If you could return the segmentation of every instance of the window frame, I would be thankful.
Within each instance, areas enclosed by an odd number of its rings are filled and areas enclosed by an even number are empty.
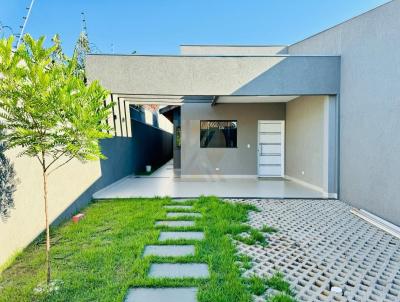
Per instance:
[[[238,120],[236,119],[219,120],[213,119],[203,119],[205,120],[200,120],[199,134],[199,140],[200,148],[203,149],[237,149],[238,147],[238,143],[237,139],[238,135]],[[202,122],[235,122],[236,124],[236,146],[232,147],[226,146],[216,147],[202,146],[201,139],[201,134],[202,128],[201,126]]]

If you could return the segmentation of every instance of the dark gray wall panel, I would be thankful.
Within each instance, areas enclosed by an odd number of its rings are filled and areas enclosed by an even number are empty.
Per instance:
[[[145,171],[145,166],[150,165],[154,168],[159,167],[165,163],[172,159],[172,143],[173,135],[169,133],[143,123],[133,120],[131,120],[133,148],[133,172],[137,173]]]

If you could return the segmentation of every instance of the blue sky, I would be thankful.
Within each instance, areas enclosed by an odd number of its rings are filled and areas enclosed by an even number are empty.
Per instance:
[[[96,45],[102,53],[130,53],[135,50],[139,54],[179,54],[179,44],[290,44],[389,1],[369,0],[261,0],[98,0],[36,0],[26,30],[35,37],[44,35],[50,38],[56,33],[60,33],[65,51],[70,54],[81,29],[81,12],[85,11],[90,41]],[[30,0],[0,0],[0,22],[11,27],[17,32]]]

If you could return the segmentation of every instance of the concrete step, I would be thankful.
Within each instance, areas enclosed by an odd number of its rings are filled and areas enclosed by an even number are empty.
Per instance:
[[[156,263],[151,265],[148,276],[151,278],[208,278],[209,274],[208,265],[201,263]]]
[[[155,224],[155,226],[159,226],[176,227],[190,227],[195,225],[195,222],[193,221],[157,221]]]
[[[171,218],[182,217],[202,217],[201,213],[187,212],[168,212],[167,215],[167,217]]]
[[[171,257],[192,256],[195,254],[195,246],[193,245],[146,245],[144,251],[143,256],[150,256]]]
[[[197,302],[197,295],[198,289],[193,287],[189,288],[133,288],[129,290],[125,299],[125,302]]]
[[[158,241],[175,240],[203,240],[204,238],[204,233],[202,232],[160,232],[160,235]]]

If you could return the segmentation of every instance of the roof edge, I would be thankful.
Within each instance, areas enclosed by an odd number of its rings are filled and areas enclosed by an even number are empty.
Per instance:
[[[154,55],[152,54],[148,55],[126,54],[106,54],[90,53],[86,55],[89,56],[114,56],[119,57],[117,56],[124,57],[163,57],[182,58],[186,58],[184,57],[191,58],[246,58],[257,58],[280,57],[289,57],[293,58],[300,57],[340,57],[340,55],[295,55],[287,54],[265,55],[248,55],[250,56],[242,55]]]

